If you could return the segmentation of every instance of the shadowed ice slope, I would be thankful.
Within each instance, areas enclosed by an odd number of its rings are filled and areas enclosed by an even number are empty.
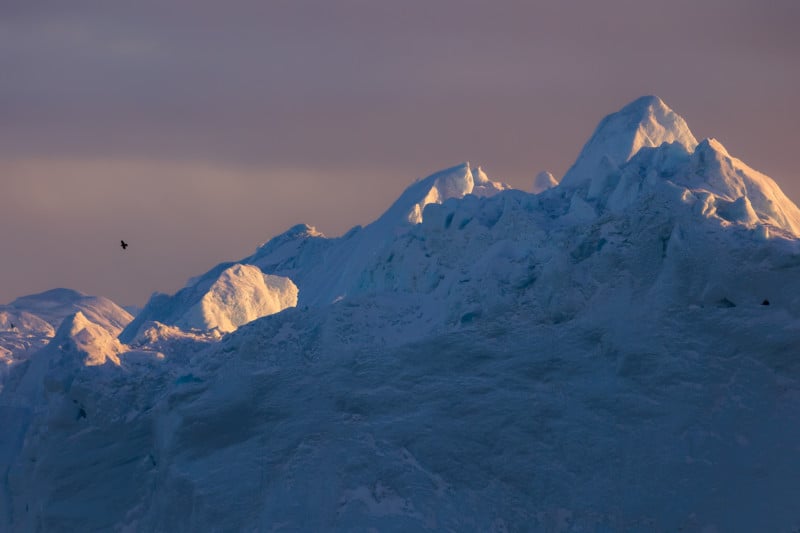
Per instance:
[[[241,272],[286,278],[299,289],[298,304],[245,323],[222,337],[158,323],[195,306],[234,263],[226,263],[191,281],[183,292],[148,303],[149,315],[121,335],[127,345],[110,343],[75,315],[66,337],[12,368],[0,399],[1,529],[12,531],[372,531],[793,531],[799,527],[800,363],[800,250],[798,209],[771,179],[747,167],[713,140],[696,142],[683,121],[655,97],[647,97],[606,118],[562,183],[533,194],[490,186],[476,192],[475,170],[463,164],[415,183],[379,220],[333,240],[302,224],[271,240],[238,264]],[[232,309],[242,297],[236,296],[222,307]]]

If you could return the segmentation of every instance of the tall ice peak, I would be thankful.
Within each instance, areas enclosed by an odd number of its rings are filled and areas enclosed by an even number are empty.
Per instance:
[[[617,112],[607,116],[600,122],[592,136],[583,148],[576,161],[565,175],[561,183],[568,187],[578,186],[604,176],[596,176],[601,169],[624,164],[634,156],[642,147],[657,147],[664,143],[679,143],[689,152],[693,152],[698,143],[684,119],[673,111],[658,96],[643,96],[627,105]]]

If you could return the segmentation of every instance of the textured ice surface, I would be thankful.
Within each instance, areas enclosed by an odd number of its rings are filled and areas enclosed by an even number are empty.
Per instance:
[[[271,240],[242,262],[225,263],[190,281],[178,295],[154,297],[120,343],[92,326],[90,317],[76,314],[61,326],[56,341],[11,365],[0,398],[0,529],[18,531],[793,531],[800,527],[800,357],[800,247],[797,209],[772,180],[732,157],[715,141],[695,142],[684,121],[651,96],[604,120],[571,173],[575,178],[536,194],[502,189],[487,195],[463,194],[468,181],[486,183],[478,171],[462,165],[417,182],[378,221],[333,240],[302,224]],[[229,297],[222,309],[231,309],[262,274],[289,279],[299,290],[297,306],[247,322],[229,334],[160,322],[158,317],[179,316],[214,291]]]

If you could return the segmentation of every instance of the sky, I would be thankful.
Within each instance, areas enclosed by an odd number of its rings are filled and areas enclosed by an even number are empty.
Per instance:
[[[138,0],[134,2],[0,0],[0,303],[59,286],[108,297],[123,305],[143,305],[153,291],[173,293],[189,279],[218,263],[244,258],[263,242],[297,223],[306,222],[331,237],[376,219],[413,180],[464,161],[480,164],[491,178],[528,190],[536,173],[546,169],[561,177],[601,118],[639,96],[655,93],[686,120],[697,138],[717,137],[733,155],[774,178],[794,202],[800,201],[800,176],[795,164],[798,141],[800,78],[800,3],[795,0],[541,1],[404,0],[400,2],[313,0]],[[121,238],[131,245],[123,252],[118,245]]]

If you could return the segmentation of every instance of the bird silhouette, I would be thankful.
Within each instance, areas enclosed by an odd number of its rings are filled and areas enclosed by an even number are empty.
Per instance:
[[[128,244],[123,240],[121,240],[121,246],[124,251],[128,246]]]

